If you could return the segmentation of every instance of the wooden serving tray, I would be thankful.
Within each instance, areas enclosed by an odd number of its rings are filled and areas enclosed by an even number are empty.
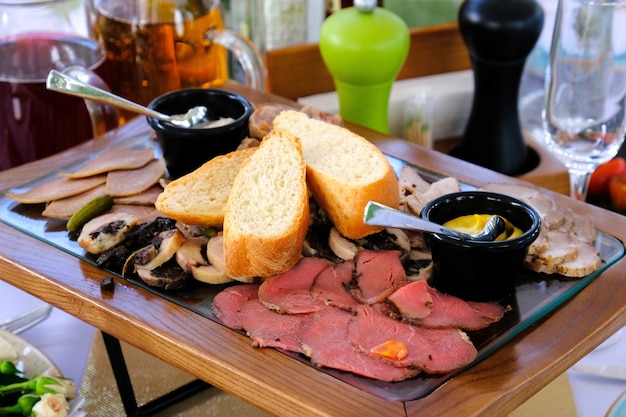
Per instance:
[[[478,350],[477,359],[466,368],[450,374],[434,376],[418,376],[404,381],[391,383],[369,379],[351,373],[329,369],[321,369],[327,374],[378,397],[392,401],[410,401],[425,397],[451,378],[480,362],[524,330],[544,317],[584,288],[624,255],[624,247],[617,238],[599,231],[596,246],[603,260],[602,268],[594,273],[581,279],[574,280],[555,275],[538,274],[527,270],[520,271],[517,281],[516,294],[504,302],[512,307],[502,320],[485,329],[467,333]],[[95,265],[95,257],[87,253],[74,241],[70,240],[63,221],[41,217],[43,206],[19,204],[2,194],[0,198],[0,221],[47,244],[69,253],[84,261]],[[218,323],[211,310],[212,299],[225,286],[212,286],[195,282],[185,289],[168,291],[148,286],[140,280],[127,280],[171,302]],[[60,169],[53,171],[25,184],[12,188],[11,192],[21,192],[57,177],[59,172],[72,170],[85,162],[89,158],[82,158]],[[158,157],[161,151],[146,133],[139,133],[119,143],[117,147],[152,147]],[[412,165],[425,179],[432,181],[441,178],[440,174]],[[407,163],[401,159],[391,156],[387,157],[397,174]],[[287,356],[315,367],[307,358],[292,352],[284,352]],[[474,189],[471,185],[463,184],[463,189]],[[122,279],[116,271],[106,271]]]

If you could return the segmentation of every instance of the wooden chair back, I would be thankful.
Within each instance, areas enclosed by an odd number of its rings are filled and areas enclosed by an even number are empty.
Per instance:
[[[329,92],[335,89],[333,80],[322,59],[318,44],[305,44],[267,51],[266,61],[268,74],[268,92],[293,100],[310,95]],[[411,40],[410,49],[406,60],[398,75],[398,80],[462,70],[471,68],[471,64],[468,51],[459,31],[457,23],[451,23],[411,29],[410,34]]]

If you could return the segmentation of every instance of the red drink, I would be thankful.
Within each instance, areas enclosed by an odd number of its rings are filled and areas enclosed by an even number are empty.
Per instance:
[[[91,122],[83,100],[79,98],[47,90],[45,86],[46,77],[51,69],[61,70],[69,65],[77,65],[93,70],[101,66],[104,61],[103,55],[97,44],[89,39],[74,37],[70,35],[32,34],[0,39],[0,171],[5,169],[54,154],[93,137]]]

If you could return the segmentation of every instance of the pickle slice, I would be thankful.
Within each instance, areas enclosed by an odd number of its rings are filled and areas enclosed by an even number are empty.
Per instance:
[[[109,210],[114,204],[112,196],[107,195],[103,195],[98,197],[97,197],[87,203],[72,215],[68,221],[66,227],[67,230],[71,232],[78,231],[86,223],[93,218]]]

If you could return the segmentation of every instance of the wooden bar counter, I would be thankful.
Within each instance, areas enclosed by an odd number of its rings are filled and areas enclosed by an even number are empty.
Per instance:
[[[513,410],[619,329],[626,324],[626,259],[620,260],[573,298],[476,365],[450,380],[434,392],[422,399],[406,402],[387,401],[356,388],[273,349],[253,349],[248,338],[131,283],[116,278],[115,292],[101,291],[100,279],[110,276],[104,271],[0,222],[0,279],[5,281],[152,355],[276,416],[387,416],[502,416]],[[376,143],[384,152],[433,171],[453,176],[466,183],[478,185],[491,181],[519,181],[452,158],[442,153],[424,149],[402,140],[385,137],[355,126],[349,126]],[[116,131],[55,156],[0,173],[0,191],[4,191],[121,141],[130,135],[149,131],[144,118],[138,118]],[[575,201],[561,194],[545,190],[561,206],[582,206],[593,215],[597,228],[625,241],[626,237],[626,217]],[[284,100],[229,83],[225,88],[242,93],[254,102]]]

